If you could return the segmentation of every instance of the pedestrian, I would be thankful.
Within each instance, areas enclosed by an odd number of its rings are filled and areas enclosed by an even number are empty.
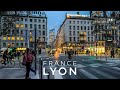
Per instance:
[[[111,53],[111,58],[115,58],[114,48],[113,50],[112,48]]]
[[[32,67],[33,60],[32,59],[30,70],[31,71],[35,74],[36,74],[36,72]],[[34,58],[36,54],[34,50],[31,50],[31,54],[33,55],[33,59]]]
[[[3,54],[2,59],[3,57],[4,61],[2,64],[6,65],[6,61],[8,57],[7,58],[8,53],[8,49],[6,49]]]
[[[65,54],[66,56],[66,52],[65,50]]]
[[[33,56],[30,52],[30,50],[31,49],[27,48],[25,53],[23,57],[23,60],[27,61],[26,62],[26,66],[25,64],[26,68],[26,75],[25,79],[30,79],[29,76],[31,65],[33,60]]]
[[[20,51],[18,51],[17,53],[18,61],[20,58]]]
[[[75,56],[77,53],[75,49],[75,51]]]

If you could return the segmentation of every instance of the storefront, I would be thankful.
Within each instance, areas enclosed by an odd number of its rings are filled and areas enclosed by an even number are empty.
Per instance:
[[[16,51],[19,51],[24,53],[26,49],[27,48],[16,48]]]

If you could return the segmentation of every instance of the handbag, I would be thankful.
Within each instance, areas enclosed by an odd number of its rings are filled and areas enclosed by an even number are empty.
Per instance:
[[[25,66],[26,65],[26,61],[27,60],[23,59],[22,64],[23,65]]]

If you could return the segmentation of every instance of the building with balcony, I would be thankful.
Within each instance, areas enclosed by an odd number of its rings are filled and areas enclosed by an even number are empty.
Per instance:
[[[5,25],[9,25],[5,23],[7,22],[5,21],[9,18],[10,19],[14,19],[14,21],[12,23],[11,27],[7,28],[7,32],[5,34],[3,33],[1,37],[1,48],[9,47],[7,46],[10,45],[12,47],[21,48],[25,48],[29,47],[30,48],[34,48],[35,36],[35,27],[36,25],[36,29],[37,35],[36,35],[38,43],[37,41],[37,47],[40,48],[45,48],[47,43],[47,19],[46,14],[39,11],[29,11],[29,13],[28,15],[28,11],[20,11],[22,12],[17,11],[17,15],[16,16],[12,13],[11,15],[11,12],[15,12],[13,11],[8,11],[9,13],[8,15],[2,17],[1,20],[1,25],[2,23],[1,27],[4,32]]]
[[[56,48],[60,48],[62,51],[63,52],[64,52],[70,49],[77,50],[79,52],[84,45],[85,49],[87,49],[91,47],[92,46],[94,46],[94,41],[95,39],[92,33],[91,33],[94,29],[93,25],[91,24],[92,20],[89,16],[85,15],[73,14],[66,14],[66,17],[59,29],[57,33],[56,40]]]

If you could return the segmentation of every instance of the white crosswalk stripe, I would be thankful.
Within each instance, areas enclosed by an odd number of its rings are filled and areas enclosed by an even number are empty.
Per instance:
[[[55,72],[54,79],[63,79],[62,75],[59,74],[59,70],[56,70]]]
[[[76,67],[76,68],[80,68],[87,67],[81,64],[77,64]]]
[[[83,69],[79,69],[79,71],[87,77],[91,79],[100,79],[90,73],[86,71]]]
[[[106,73],[101,71],[94,68],[92,68],[90,69],[101,75],[108,79],[118,79]]]
[[[120,70],[120,68],[118,67],[111,67],[114,69]]]

